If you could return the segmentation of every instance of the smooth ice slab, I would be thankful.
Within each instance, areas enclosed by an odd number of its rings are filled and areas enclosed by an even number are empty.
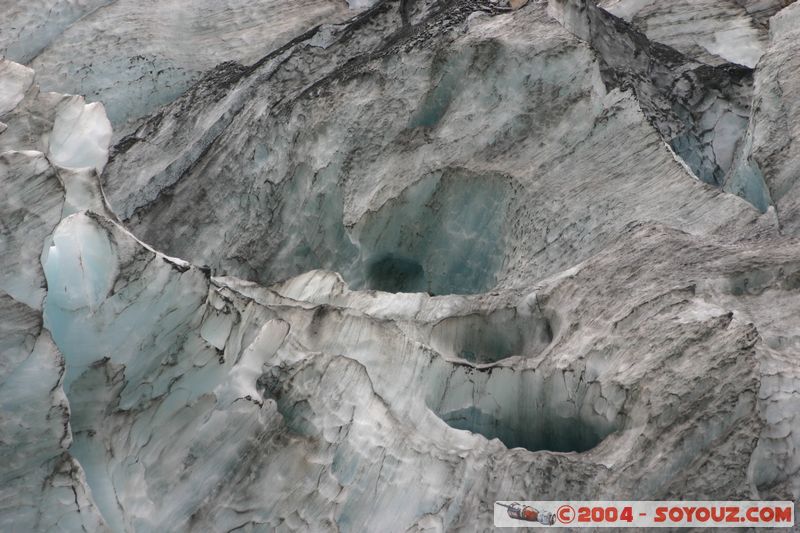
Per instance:
[[[15,108],[18,103],[23,99],[25,94],[32,84],[34,79],[34,71],[27,67],[4,59],[0,61],[0,116]]]
[[[112,134],[111,124],[106,116],[103,105],[99,103],[85,104],[83,97],[75,96],[60,105],[49,141],[49,147],[48,156],[53,163],[59,166],[71,169],[94,168],[97,172],[101,173],[108,159],[108,148]]]
[[[74,310],[86,307],[92,308],[102,302],[110,290],[116,273],[117,258],[107,234],[84,214],[80,213],[65,219],[59,226],[52,238],[53,242],[47,253],[44,265],[49,287],[48,302],[66,310]]]

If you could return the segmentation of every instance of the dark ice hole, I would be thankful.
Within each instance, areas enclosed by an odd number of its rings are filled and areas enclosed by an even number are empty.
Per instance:
[[[535,423],[531,419],[500,420],[473,407],[457,411],[453,411],[440,416],[447,424],[454,428],[478,433],[490,439],[497,438],[508,448],[520,447],[532,451],[575,452],[583,452],[592,449],[602,441],[602,437],[580,420],[573,418],[558,418],[542,419]]]
[[[424,269],[417,261],[389,254],[367,265],[367,289],[389,292],[426,292]]]

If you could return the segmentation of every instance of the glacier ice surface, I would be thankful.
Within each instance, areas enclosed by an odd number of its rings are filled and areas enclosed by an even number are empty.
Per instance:
[[[741,54],[751,34],[722,35],[723,47],[675,51],[578,0],[530,3],[516,10],[464,2],[385,2],[300,37],[251,68],[225,64],[143,122],[114,148],[105,106],[74,96],[40,91],[28,67],[0,62],[0,222],[0,453],[0,529],[118,531],[208,530],[367,531],[475,530],[491,527],[493,499],[508,498],[796,499],[800,493],[800,455],[797,448],[800,246],[795,235],[794,124],[778,117],[795,109],[793,72],[779,68],[795,40],[796,5],[771,18],[769,38],[754,73],[710,58]],[[86,19],[108,27],[112,5],[75,19],[96,4],[52,2],[57,18],[29,44],[38,48],[75,21],[74,33],[88,32]],[[660,27],[664,42],[688,28],[700,36],[726,19],[710,6],[704,18]],[[736,18],[762,24],[742,0]]]

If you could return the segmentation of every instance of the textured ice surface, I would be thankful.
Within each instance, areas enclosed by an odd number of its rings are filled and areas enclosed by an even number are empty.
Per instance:
[[[652,41],[630,25],[585,0],[554,0],[548,4],[547,11],[578,37],[587,41],[603,60],[601,72],[607,84],[633,88],[642,110],[662,137],[703,182],[722,187],[731,168],[732,154],[737,150],[745,134],[752,94],[752,71],[748,68],[733,64],[709,65],[656,41]]]
[[[767,38],[767,28],[762,25],[757,15],[757,9],[752,13],[744,6],[744,2],[708,0],[682,0],[665,3],[654,0],[601,0],[599,5],[613,14],[622,18],[647,35],[649,39],[668,45],[698,60],[714,65],[729,62],[754,67],[763,53]],[[780,0],[771,3],[780,4]]]
[[[0,241],[0,280],[3,289],[11,297],[33,308],[39,308],[44,297],[46,288],[43,282],[43,274],[39,258],[44,240],[48,237],[60,220],[62,204],[62,190],[55,173],[42,153],[33,151],[21,152],[8,151],[0,154],[0,178],[3,184],[3,224],[0,230],[2,237]]]
[[[537,496],[543,499],[791,499],[800,497],[798,440],[800,244],[794,232],[794,70],[784,70],[796,43],[795,6],[769,19],[771,40],[756,70],[710,66],[650,40],[616,19],[576,0],[521,6],[460,2],[383,2],[356,14],[352,22],[318,28],[249,69],[226,63],[117,144],[103,169],[109,135],[102,108],[71,96],[39,91],[29,70],[4,61],[11,82],[0,84],[0,185],[0,530],[89,531],[441,531],[489,529],[493,500]],[[107,29],[107,7],[86,18]],[[123,221],[105,202],[101,179]]]
[[[439,25],[463,29],[467,11],[429,17],[408,40],[374,58],[364,51],[382,50],[380,35],[403,31],[403,15],[394,3],[363,15],[357,31],[342,31],[342,37],[325,50],[302,42],[230,84],[223,97],[215,96],[220,87],[211,77],[119,145],[103,178],[111,205],[142,240],[214,270],[270,284],[318,267],[338,271],[354,287],[451,293],[475,293],[560,271],[600,250],[629,223],[641,220],[656,221],[695,232],[750,226],[759,212],[719,190],[690,180],[650,123],[634,91],[607,88],[597,54],[546,14],[544,5],[532,5],[506,15],[473,18],[466,31],[440,32]],[[727,164],[737,107],[697,76],[681,87],[687,103],[675,107],[691,119],[670,118],[662,124],[670,140],[686,139],[684,154],[695,154],[708,182],[723,174],[715,159],[715,147]],[[654,114],[670,103],[665,94],[655,96],[650,109]],[[714,71],[712,81],[734,89],[728,73]],[[664,65],[663,91],[675,79]],[[679,214],[663,197],[672,198],[685,209]],[[643,159],[625,157],[628,150],[649,155]],[[620,70],[633,58],[619,57]],[[630,66],[632,78],[644,75]]]
[[[20,139],[27,139],[19,130],[44,133],[53,126],[46,110],[40,110],[45,120],[19,109],[27,107],[25,101],[36,90],[31,85],[33,74],[22,66],[3,61],[0,70],[6,76],[0,84],[0,101],[4,102],[0,120],[11,127],[0,132],[0,267],[0,446],[0,529],[6,531],[105,531],[105,522],[93,502],[83,469],[70,452],[72,441],[69,404],[62,387],[65,363],[48,330],[43,327],[42,306],[47,287],[39,258],[43,246],[60,220],[64,203],[64,189],[58,175],[59,169],[51,165],[43,153],[24,145],[10,150]]]
[[[4,6],[4,16],[0,24],[0,55],[21,63],[28,63],[38,55],[72,24],[96,9],[113,2],[110,0],[31,0],[24,2],[7,2]]]
[[[750,118],[745,143],[726,185],[730,190],[739,191],[755,199],[766,198],[776,207],[783,231],[787,234],[797,235],[800,230],[799,204],[797,195],[800,172],[800,158],[796,149],[800,138],[800,98],[800,59],[790,51],[800,36],[800,6],[795,2],[770,19],[770,44],[755,74],[754,112]]]
[[[69,405],[61,387],[64,361],[49,335],[41,326],[41,313],[15,300],[0,289],[0,348],[2,355],[0,366],[0,432],[2,439],[0,446],[3,462],[0,468],[0,527],[5,531],[58,531],[103,530],[104,523],[92,502],[81,466],[73,459],[68,450],[72,442]]]
[[[352,15],[346,4],[335,0],[297,0],[290,2],[271,0],[205,0],[201,1],[175,0],[142,3],[137,0],[50,0],[14,1],[7,2],[0,28],[0,54],[33,67],[44,89],[84,95],[91,101],[100,101],[107,107],[109,119],[117,125],[142,116],[179,96],[206,70],[224,61],[236,61],[248,65],[320,22],[337,22]]]

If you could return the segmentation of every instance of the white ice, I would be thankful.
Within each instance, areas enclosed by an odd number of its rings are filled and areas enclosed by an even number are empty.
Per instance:
[[[53,163],[64,168],[73,169],[94,168],[97,172],[101,173],[108,159],[108,149],[112,134],[112,129],[102,104],[98,103],[85,104],[83,97],[75,96],[59,105],[49,143],[48,156]]]
[[[24,97],[34,80],[34,71],[27,67],[4,59],[0,59],[0,116],[14,109]]]

